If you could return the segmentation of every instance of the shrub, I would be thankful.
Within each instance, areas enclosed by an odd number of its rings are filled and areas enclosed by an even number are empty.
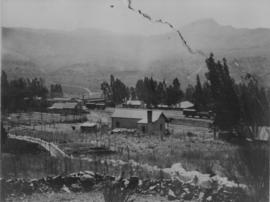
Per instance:
[[[120,179],[116,180],[114,178],[108,177],[106,178],[104,185],[104,189],[103,194],[105,202],[124,202],[133,201],[135,200],[130,197],[135,193],[135,191],[138,185],[138,178],[131,178],[128,180],[124,180],[121,176]]]

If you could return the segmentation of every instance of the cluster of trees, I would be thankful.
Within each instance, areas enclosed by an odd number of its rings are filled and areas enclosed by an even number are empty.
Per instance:
[[[63,97],[63,93],[62,86],[59,84],[51,84],[50,89],[50,95],[52,98],[57,97]]]
[[[215,119],[215,123],[219,128],[224,129],[231,128],[235,128],[239,122],[240,116],[240,105],[235,87],[235,82],[230,76],[229,71],[226,60],[224,58],[222,63],[219,61],[215,61],[212,53],[209,58],[205,60],[209,71],[205,74],[207,79],[210,83],[211,91],[214,103],[213,110],[216,115]]]
[[[112,74],[110,77],[110,84],[105,81],[101,84],[101,89],[107,100],[109,100],[115,104],[120,104],[129,99],[138,99],[143,101],[149,106],[156,106],[159,104],[173,105],[181,101],[184,95],[180,87],[180,83],[178,79],[174,79],[172,85],[167,85],[166,81],[159,82],[155,80],[151,77],[152,78],[145,77],[144,79],[138,80],[135,87],[128,87],[121,81],[117,78],[116,80]]]
[[[209,84],[212,103],[212,109],[216,114],[215,118],[214,123],[218,128],[223,129],[239,129],[239,126],[252,126],[255,131],[258,126],[263,126],[270,125],[270,104],[269,95],[267,89],[260,87],[255,77],[247,73],[243,78],[242,82],[237,84],[230,75],[229,69],[225,58],[223,62],[215,61],[213,53],[206,59],[206,63],[209,71],[206,74],[207,81]]]
[[[270,124],[270,90],[262,87],[260,87],[256,78],[248,74],[247,74],[244,79],[242,83],[241,83],[237,86],[238,98],[240,101],[240,111],[241,123],[246,125],[251,126],[252,131],[254,134],[256,130],[258,126],[269,126]]]
[[[20,78],[9,81],[6,73],[2,70],[1,81],[1,96],[2,112],[12,112],[20,110],[41,110],[46,109],[47,105],[46,99],[49,94],[48,90],[43,79],[39,78],[30,79]],[[58,93],[63,95],[62,89],[61,85],[57,84],[51,86],[51,94]]]
[[[194,86],[190,84],[188,86],[185,91],[184,95],[184,99],[192,102],[193,103],[194,103],[196,109],[200,111],[208,111],[212,109],[213,107],[213,102],[211,90],[209,82],[205,81],[202,83],[200,78],[198,74],[196,80],[196,85]]]
[[[142,79],[137,81],[135,89],[135,94],[137,98],[144,101],[147,105],[148,106],[153,106],[155,107],[160,104],[168,105],[169,106],[174,105],[180,102],[183,97],[183,94],[179,80],[176,77],[173,81],[171,85],[167,85],[166,81],[161,81],[159,82],[155,80],[151,77],[152,78],[145,77],[142,81]]]
[[[8,111],[25,110],[29,109],[30,108],[39,108],[44,106],[45,104],[45,99],[48,93],[48,90],[45,85],[43,80],[40,78],[29,79],[19,78],[14,80],[8,81],[7,74],[3,71],[2,70],[1,83],[2,87],[1,92],[2,110]]]
[[[109,83],[105,81],[101,84],[101,89],[106,99],[107,100],[111,101],[114,104],[119,104],[124,102],[129,96],[129,90],[127,86],[121,81],[117,78],[115,79],[113,75],[111,75],[110,78],[110,83]]]
[[[171,84],[169,84],[163,80],[164,81],[158,81],[150,77],[146,77],[137,81],[135,87],[127,87],[123,82],[111,75],[110,80],[110,84],[105,81],[101,84],[101,89],[104,94],[106,99],[111,101],[115,104],[119,104],[124,102],[125,100],[130,99],[134,100],[137,99],[144,101],[148,106],[156,107],[159,105],[163,105],[172,106],[177,104],[183,100],[188,100],[194,103],[198,110],[210,110],[212,103],[211,91],[209,83],[205,81],[202,85],[199,75],[197,78],[197,82],[195,86],[189,85],[185,92],[181,89],[181,85],[177,77],[174,79]]]

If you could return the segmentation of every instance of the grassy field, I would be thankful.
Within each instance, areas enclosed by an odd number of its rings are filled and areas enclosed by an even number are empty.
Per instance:
[[[116,152],[115,154],[99,156],[100,159],[113,159],[126,161],[133,160],[141,164],[148,164],[152,166],[157,166],[161,168],[166,168],[170,167],[175,163],[181,162],[184,168],[188,170],[196,170],[204,173],[213,172],[221,176],[231,177],[237,175],[242,183],[242,178],[237,169],[232,167],[231,163],[239,160],[237,153],[239,147],[220,140],[214,140],[212,132],[208,128],[174,125],[170,125],[170,130],[174,133],[170,136],[162,139],[157,136],[122,134],[110,134],[108,131],[103,133],[91,133],[89,134],[81,133],[79,129],[79,124],[61,124],[54,126],[43,128],[38,127],[34,130],[29,127],[20,127],[12,131],[17,134],[25,135],[42,138],[44,140],[57,143],[66,153],[74,155],[78,157],[88,157],[93,158],[94,156],[90,148],[97,146],[105,146]],[[75,125],[75,131],[71,128]]]
[[[230,180],[249,185],[256,182],[257,190],[261,190],[260,186],[268,187],[266,185],[261,185],[259,180],[268,179],[270,173],[261,171],[260,167],[270,168],[265,159],[269,158],[269,147],[265,147],[263,152],[259,150],[252,150],[253,146],[246,150],[242,145],[234,144],[221,140],[213,138],[213,133],[209,128],[194,126],[189,126],[170,124],[169,129],[172,133],[169,137],[160,138],[162,137],[137,134],[136,135],[126,134],[110,134],[109,129],[110,121],[109,116],[113,112],[109,110],[103,111],[96,110],[87,115],[88,119],[93,122],[101,121],[107,126],[102,132],[85,134],[80,132],[79,123],[59,123],[52,125],[47,125],[46,127],[38,126],[34,128],[30,126],[26,126],[14,128],[11,132],[23,135],[28,135],[41,138],[48,141],[57,143],[66,153],[83,158],[96,158],[96,154],[90,152],[91,148],[98,146],[106,146],[117,153],[104,155],[98,155],[98,160],[121,160],[126,162],[130,160],[134,160],[140,164],[147,164],[161,168],[168,168],[175,164],[180,162],[186,170],[194,171],[198,171],[202,173],[215,174],[226,177]],[[256,162],[254,166],[249,162]]]
[[[102,192],[98,191],[92,191],[94,192],[80,193],[64,193],[66,192],[61,193],[41,194],[35,194],[28,196],[23,197],[9,198],[8,201],[17,202],[51,202],[60,201],[81,202],[103,202],[104,198]],[[134,199],[134,202],[166,202],[170,201],[166,198],[158,195],[135,195],[131,197]]]

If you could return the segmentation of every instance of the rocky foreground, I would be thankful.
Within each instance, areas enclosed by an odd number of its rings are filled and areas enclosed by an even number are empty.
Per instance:
[[[1,179],[2,195],[1,193],[2,200],[9,200],[13,198],[20,197],[37,193],[53,193],[64,192],[71,193],[90,192],[94,190],[99,190],[103,192],[105,201],[111,199],[117,195],[117,201],[121,199],[126,198],[134,194],[146,195],[155,194],[165,197],[169,200],[196,201],[204,201],[225,202],[229,201],[236,202],[248,201],[246,192],[240,187],[234,187],[218,186],[218,182],[212,181],[211,186],[206,188],[202,188],[196,184],[196,178],[191,182],[185,183],[175,179],[167,179],[149,180],[151,179],[142,180],[137,177],[130,177],[128,180],[120,177],[116,178],[111,176],[105,176],[89,171],[84,171],[82,172],[74,173],[67,175],[50,176],[39,179],[25,180],[27,179]]]

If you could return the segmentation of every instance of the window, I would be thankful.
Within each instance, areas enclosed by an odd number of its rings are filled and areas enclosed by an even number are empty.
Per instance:
[[[116,127],[119,128],[120,126],[120,122],[118,120],[116,123]]]
[[[160,130],[164,129],[163,128],[163,125],[161,123],[160,125]]]

